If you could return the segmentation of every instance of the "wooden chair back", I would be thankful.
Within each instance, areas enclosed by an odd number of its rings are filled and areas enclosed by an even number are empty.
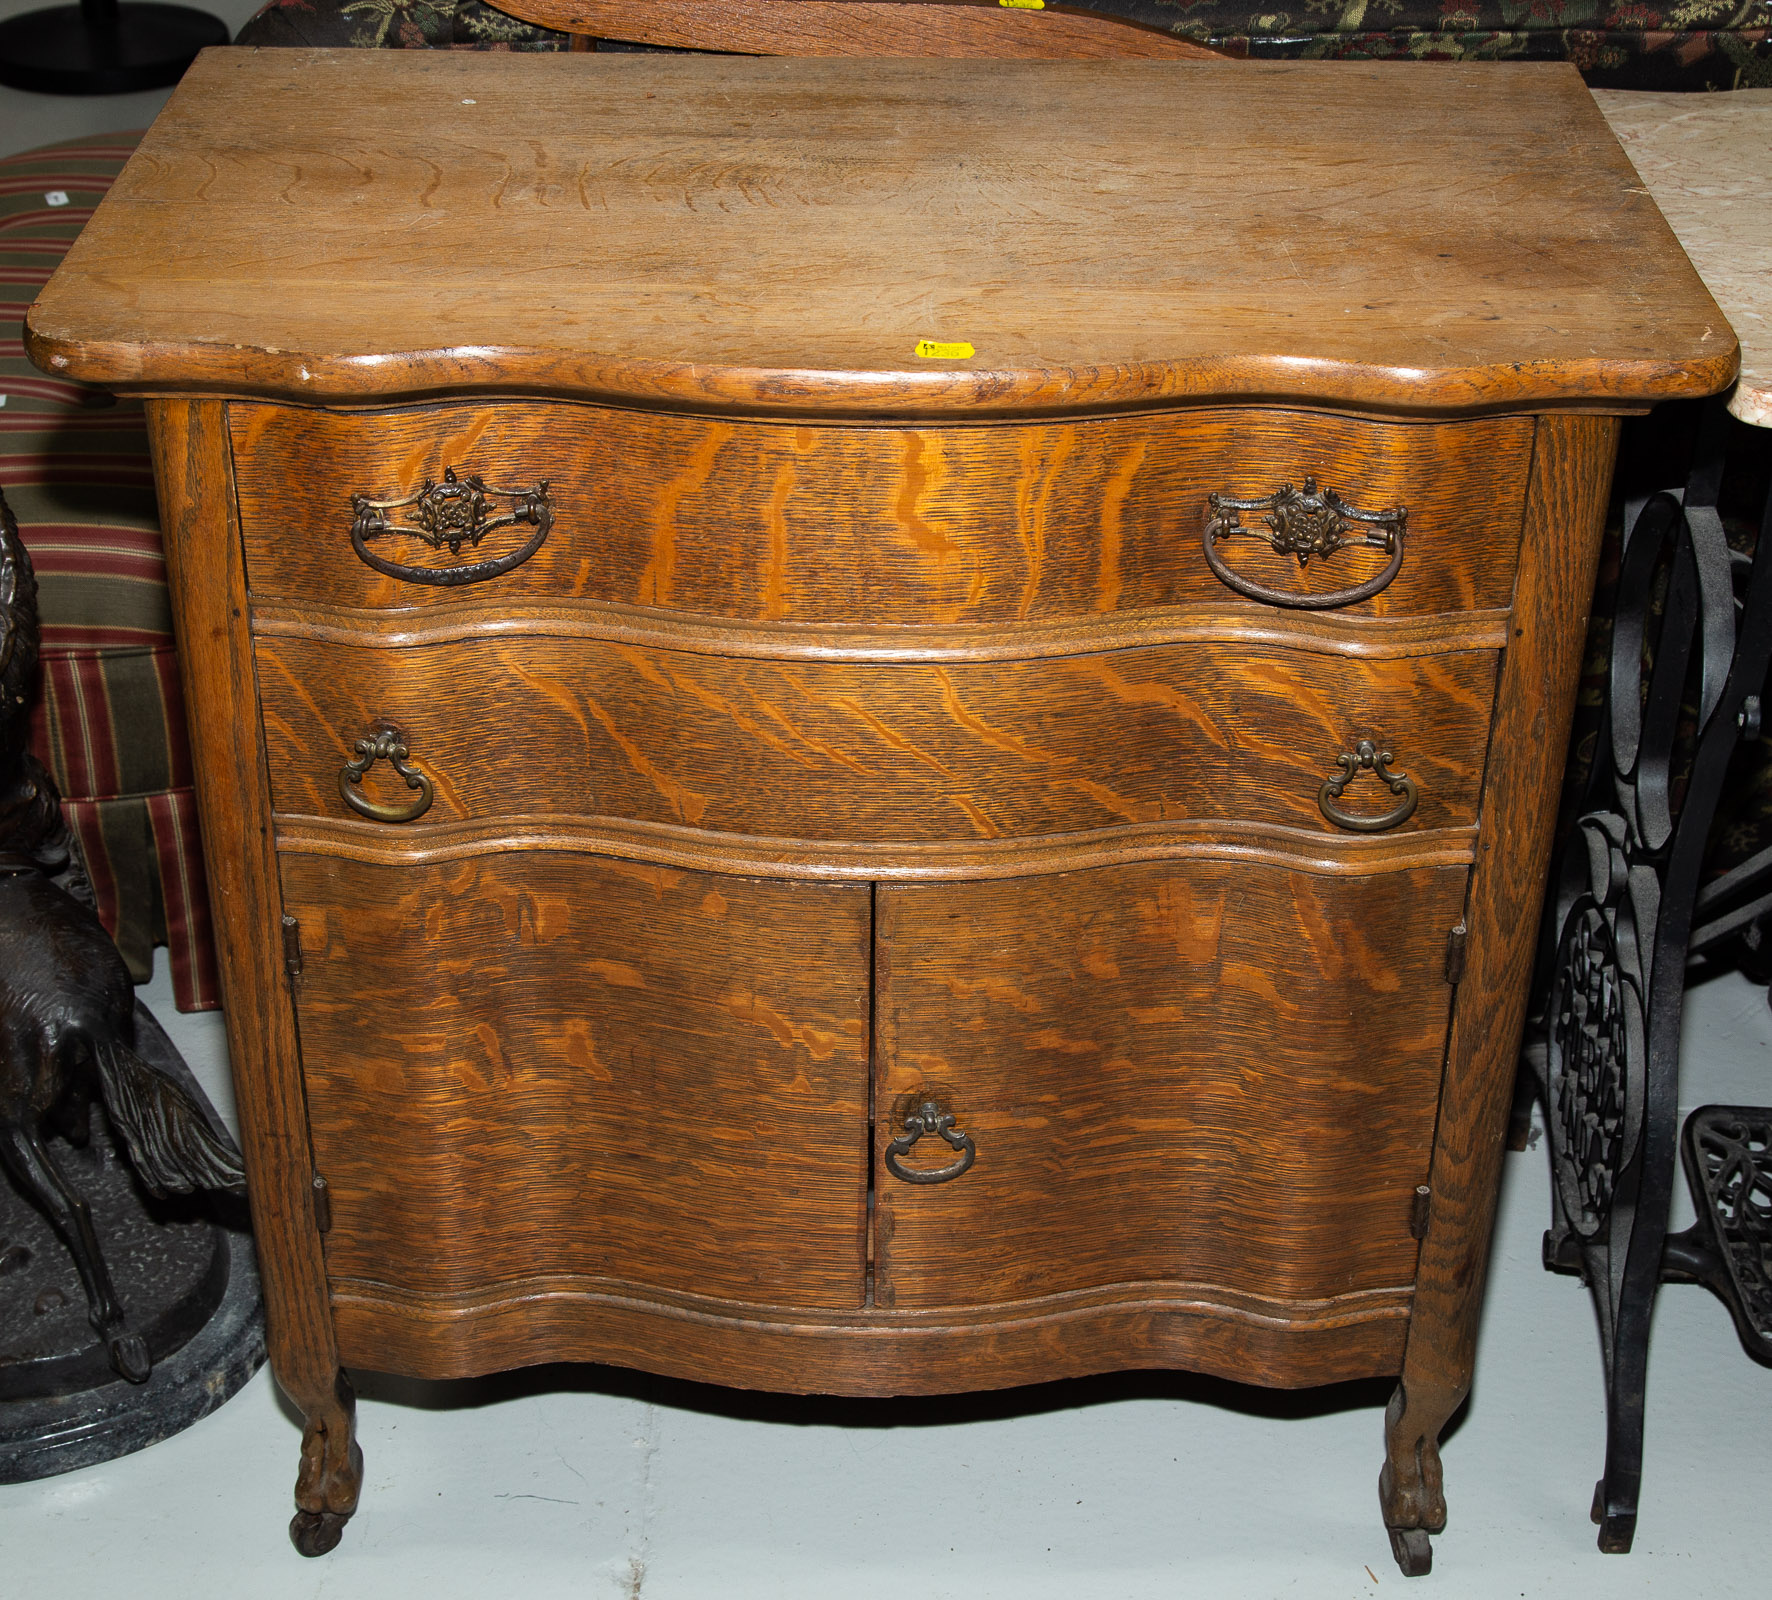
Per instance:
[[[985,59],[1146,59],[1217,58],[1223,53],[1148,26],[1093,12],[986,0],[499,0],[501,9],[526,21],[574,35],[573,49],[594,49],[598,40],[739,54],[801,56],[957,57]]]

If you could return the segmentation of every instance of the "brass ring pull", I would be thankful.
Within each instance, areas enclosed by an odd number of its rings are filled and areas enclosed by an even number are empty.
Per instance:
[[[406,581],[432,586],[454,587],[487,580],[515,570],[536,553],[551,531],[554,512],[546,479],[532,489],[502,489],[488,485],[477,474],[460,477],[451,465],[440,484],[427,479],[418,492],[399,498],[377,501],[355,492],[350,496],[354,518],[349,535],[357,556],[374,571]],[[368,548],[368,541],[385,536],[415,537],[436,550],[446,545],[454,557],[464,544],[476,549],[487,533],[512,525],[533,525],[537,531],[518,549],[500,557],[452,567],[414,566],[381,558]],[[414,522],[396,523],[388,513],[413,507]],[[490,515],[494,498],[513,502],[506,514]]]
[[[934,1100],[925,1100],[916,1111],[905,1117],[905,1134],[891,1141],[884,1157],[889,1172],[902,1181],[913,1184],[932,1184],[953,1180],[968,1171],[976,1159],[976,1146],[971,1136],[954,1129],[955,1115],[941,1111]],[[946,1166],[933,1169],[915,1169],[906,1167],[897,1159],[911,1150],[925,1134],[936,1134],[961,1155]]]
[[[361,815],[375,821],[396,824],[414,821],[429,809],[435,796],[431,778],[408,761],[410,751],[401,734],[394,728],[379,728],[369,737],[357,741],[355,747],[357,758],[341,769],[338,778],[339,792],[348,805]],[[403,805],[382,804],[369,799],[360,787],[364,775],[377,759],[386,759],[408,787],[419,791],[417,799]]]
[[[1339,608],[1369,599],[1386,589],[1399,572],[1403,561],[1406,507],[1376,513],[1349,506],[1333,490],[1319,491],[1313,477],[1306,476],[1302,492],[1288,483],[1273,494],[1251,500],[1213,493],[1209,497],[1210,513],[1204,531],[1204,551],[1209,568],[1227,587],[1247,597],[1284,608],[1312,610]],[[1295,555],[1301,568],[1313,557],[1325,559],[1350,546],[1385,550],[1390,559],[1378,575],[1360,584],[1319,595],[1271,588],[1238,575],[1222,558],[1217,543],[1238,533],[1262,540],[1277,553]],[[1239,512],[1266,512],[1266,530],[1244,526]]]
[[[1406,774],[1389,772],[1388,764],[1395,758],[1389,750],[1381,751],[1372,740],[1360,740],[1352,753],[1344,753],[1338,757],[1340,772],[1325,780],[1319,790],[1319,804],[1324,817],[1339,827],[1358,833],[1376,833],[1398,827],[1414,813],[1419,798],[1417,786]],[[1403,796],[1401,803],[1388,812],[1373,816],[1361,816],[1342,809],[1336,802],[1356,776],[1363,771],[1371,771],[1393,794]]]

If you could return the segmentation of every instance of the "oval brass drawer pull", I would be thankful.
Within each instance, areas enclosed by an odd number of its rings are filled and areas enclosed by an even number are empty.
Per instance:
[[[429,809],[435,796],[432,781],[425,773],[409,762],[409,748],[399,730],[380,727],[369,737],[356,741],[356,758],[341,769],[338,778],[339,792],[348,805],[362,816],[385,823],[403,823],[415,820]],[[383,804],[369,799],[360,786],[364,776],[377,759],[386,759],[408,787],[419,791],[417,798],[403,805]]]
[[[1210,515],[1205,526],[1204,551],[1209,567],[1221,581],[1236,592],[1265,603],[1289,608],[1317,610],[1341,607],[1372,598],[1390,585],[1403,563],[1406,507],[1376,513],[1351,507],[1332,490],[1319,492],[1314,478],[1307,475],[1302,492],[1288,483],[1266,497],[1246,499],[1213,493],[1209,497]],[[1295,556],[1301,569],[1313,558],[1325,559],[1348,547],[1375,548],[1389,553],[1388,563],[1376,576],[1358,585],[1320,594],[1275,589],[1240,576],[1225,561],[1217,546],[1220,540],[1242,533],[1262,541],[1278,554]],[[1245,526],[1240,519],[1241,512],[1265,512],[1266,529]]]
[[[375,501],[355,492],[350,496],[354,516],[350,537],[358,557],[375,571],[406,581],[433,586],[457,586],[483,581],[508,573],[531,558],[548,536],[554,518],[547,479],[530,490],[489,487],[479,475],[459,476],[451,465],[440,484],[427,479],[418,492],[399,498]],[[455,556],[464,544],[476,549],[488,532],[520,524],[535,526],[536,531],[522,547],[501,557],[450,567],[413,566],[384,559],[368,549],[369,540],[391,536],[413,536],[436,550],[446,545]],[[510,512],[491,515],[494,498],[512,501]],[[397,522],[387,514],[413,507],[413,521]]]
[[[971,1136],[954,1128],[955,1115],[941,1111],[936,1101],[926,1100],[904,1120],[905,1134],[891,1141],[885,1154],[885,1163],[889,1171],[902,1181],[913,1184],[931,1184],[953,1180],[968,1171],[976,1159],[976,1146]],[[904,1166],[897,1158],[908,1153],[926,1133],[937,1135],[960,1154],[958,1159],[941,1168],[917,1169]]]
[[[1389,750],[1381,751],[1373,740],[1360,740],[1352,753],[1344,753],[1337,758],[1341,771],[1325,780],[1319,790],[1319,808],[1328,820],[1346,830],[1363,833],[1376,833],[1399,826],[1413,814],[1419,798],[1416,783],[1405,774],[1389,772],[1388,764],[1395,758]],[[1373,816],[1362,816],[1342,809],[1336,802],[1358,774],[1368,770],[1395,795],[1403,796],[1401,802],[1390,811]]]

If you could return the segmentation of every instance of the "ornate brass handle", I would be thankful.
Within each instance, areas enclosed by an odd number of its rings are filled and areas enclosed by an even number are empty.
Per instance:
[[[1416,783],[1405,774],[1389,772],[1388,765],[1395,757],[1388,749],[1381,751],[1373,740],[1360,740],[1352,753],[1344,753],[1337,758],[1341,771],[1324,781],[1319,790],[1319,805],[1324,816],[1339,827],[1359,833],[1376,833],[1399,826],[1413,814],[1419,798]],[[1389,811],[1375,816],[1362,816],[1343,810],[1336,802],[1356,776],[1363,771],[1369,771],[1394,794],[1403,796],[1401,803]]]
[[[338,778],[339,792],[348,805],[359,814],[376,821],[398,824],[415,820],[428,810],[434,798],[432,779],[408,761],[410,751],[402,735],[395,728],[383,727],[355,744],[356,758],[341,769]],[[408,787],[420,791],[416,799],[404,805],[382,804],[371,800],[361,791],[362,778],[377,759],[386,759]]]
[[[1213,493],[1209,497],[1210,514],[1204,531],[1204,551],[1209,567],[1221,581],[1236,592],[1265,603],[1295,609],[1333,609],[1369,599],[1384,590],[1396,576],[1403,562],[1406,507],[1376,513],[1349,506],[1333,490],[1319,491],[1313,477],[1306,476],[1302,492],[1288,483],[1271,495],[1252,500]],[[1218,550],[1219,540],[1241,533],[1263,541],[1277,553],[1295,555],[1301,568],[1313,557],[1325,559],[1352,545],[1385,550],[1391,557],[1381,572],[1361,584],[1319,595],[1272,588],[1242,577],[1230,568]],[[1243,526],[1239,512],[1266,512],[1266,530]]]
[[[976,1146],[971,1136],[954,1129],[955,1115],[941,1111],[935,1100],[923,1100],[918,1109],[904,1118],[905,1134],[891,1141],[885,1154],[885,1164],[891,1173],[902,1181],[913,1184],[932,1184],[953,1180],[968,1171],[976,1159]],[[958,1159],[943,1167],[931,1169],[915,1169],[904,1166],[898,1158],[908,1153],[926,1133],[937,1135],[953,1149],[961,1153]]]
[[[453,466],[446,469],[442,483],[427,480],[415,493],[391,500],[372,500],[361,494],[352,493],[351,544],[362,561],[376,571],[405,581],[434,586],[458,586],[490,579],[512,571],[536,553],[552,528],[553,512],[547,479],[527,491],[490,487],[477,474],[459,478]],[[411,536],[438,550],[446,544],[453,556],[466,544],[476,549],[485,535],[497,529],[522,524],[535,526],[536,532],[520,549],[497,558],[451,567],[421,567],[386,560],[367,549],[370,540],[386,536]],[[512,509],[503,515],[489,515],[494,497],[512,500]],[[399,523],[387,513],[413,507],[416,522]]]

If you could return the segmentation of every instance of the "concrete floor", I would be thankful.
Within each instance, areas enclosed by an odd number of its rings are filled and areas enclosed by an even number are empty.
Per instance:
[[[473,1384],[427,1385],[364,1377],[359,1426],[367,1463],[363,1508],[332,1556],[304,1562],[285,1539],[300,1428],[266,1373],[196,1428],[132,1458],[0,1492],[1,1592],[159,1600],[525,1596],[732,1600],[745,1596],[1003,1600],[1366,1596],[1401,1586],[1376,1509],[1384,1383],[1278,1396],[1180,1376],[1149,1373],[944,1400],[864,1403],[782,1399],[657,1380],[604,1368],[551,1368]],[[1750,1596],[1772,1482],[1771,1375],[1745,1359],[1722,1309],[1702,1289],[1672,1288],[1659,1301],[1650,1385],[1646,1493],[1634,1554],[1602,1558],[1586,1511],[1603,1453],[1602,1389],[1593,1314],[1582,1288],[1539,1267],[1549,1185],[1542,1147],[1508,1160],[1475,1391],[1444,1449],[1451,1520],[1418,1593],[1451,1597]],[[1772,1021],[1765,994],[1730,976],[1693,991],[1688,1007],[1685,1101],[1771,1099]],[[163,94],[70,101],[0,90],[0,154],[81,133],[143,126]],[[231,1104],[219,1017],[178,1017],[160,975],[144,994],[218,1101]],[[211,7],[236,27],[253,5],[227,0]],[[0,17],[32,3],[0,0]]]

